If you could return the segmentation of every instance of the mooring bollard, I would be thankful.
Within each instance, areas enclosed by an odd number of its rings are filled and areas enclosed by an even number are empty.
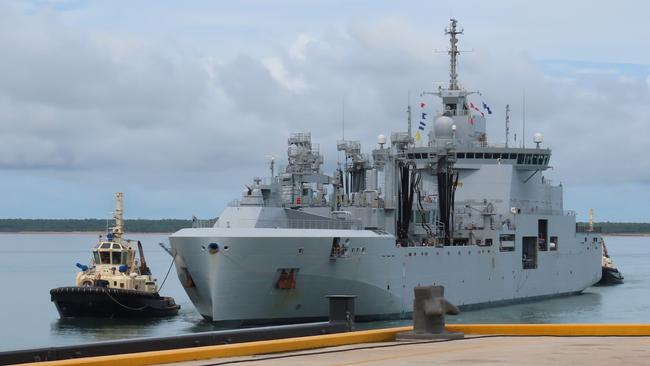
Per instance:
[[[354,322],[355,312],[354,303],[356,296],[354,295],[328,295],[329,303],[329,323],[346,323],[351,331],[354,327]]]
[[[461,311],[454,305],[444,298],[444,286],[418,286],[414,288],[413,317],[413,332],[398,333],[397,339],[448,339],[463,338],[463,333],[455,332],[447,332],[445,329],[445,314],[456,315]]]

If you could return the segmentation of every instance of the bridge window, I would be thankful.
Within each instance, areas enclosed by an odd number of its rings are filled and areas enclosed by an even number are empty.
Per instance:
[[[483,159],[483,153],[475,153],[475,158],[478,159]]]
[[[113,252],[112,255],[112,264],[118,265],[121,264],[121,252]]]
[[[524,154],[519,154],[517,157],[517,163],[520,164],[524,164],[524,160],[525,156]]]
[[[466,155],[468,159],[474,159],[475,155],[474,153],[467,153],[467,155]]]
[[[485,153],[485,159],[492,159],[492,154],[490,153]]]
[[[464,159],[465,157],[465,153],[457,153],[457,158],[460,159]]]
[[[101,251],[100,253],[99,251],[100,259],[100,263],[103,264],[110,264],[110,252],[106,251]]]

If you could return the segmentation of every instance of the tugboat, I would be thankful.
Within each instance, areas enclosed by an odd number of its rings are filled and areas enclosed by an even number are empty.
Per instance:
[[[624,277],[621,272],[617,269],[607,251],[605,244],[603,242],[602,252],[603,250],[602,261],[602,276],[600,281],[596,284],[602,286],[622,284],[624,281]]]
[[[56,306],[61,318],[80,317],[159,317],[176,315],[180,308],[171,297],[164,297],[159,295],[156,281],[146,263],[141,242],[136,241],[139,254],[138,262],[133,240],[123,239],[123,194],[119,191],[116,195],[115,226],[109,230],[105,238],[100,235],[97,245],[93,248],[93,258],[89,266],[77,263],[77,267],[81,270],[76,277],[76,286],[54,288],[50,292],[52,301]]]
[[[608,253],[606,245],[604,241],[602,241],[602,256],[601,263],[602,275],[600,280],[596,284],[596,286],[605,286],[622,284],[624,279],[622,273],[617,269]],[[589,213],[588,231],[592,232],[596,231],[601,232],[594,227],[594,210],[590,208]]]

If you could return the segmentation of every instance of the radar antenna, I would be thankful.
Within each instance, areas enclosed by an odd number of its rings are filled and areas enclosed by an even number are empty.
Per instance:
[[[460,52],[457,47],[458,40],[456,35],[463,34],[463,29],[457,26],[458,21],[454,18],[450,18],[450,26],[445,29],[445,34],[450,35],[450,49],[448,52],[450,56],[450,81],[449,90],[459,90],[458,81],[458,75],[456,70],[457,68],[457,57]]]

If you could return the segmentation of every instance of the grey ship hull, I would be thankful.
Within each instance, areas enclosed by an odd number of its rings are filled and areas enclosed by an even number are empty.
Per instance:
[[[521,247],[509,252],[501,252],[497,246],[396,247],[394,236],[367,230],[273,229],[259,228],[233,229],[222,228],[184,229],[170,236],[170,243],[176,253],[176,267],[181,283],[188,284],[188,274],[192,284],[185,289],[199,312],[207,319],[234,325],[297,322],[325,318],[328,313],[326,296],[333,294],[357,294],[356,306],[357,320],[368,320],[409,317],[412,310],[412,290],[414,286],[434,283],[446,286],[446,296],[453,303],[465,307],[498,305],[503,303],[579,293],[600,279],[601,238],[583,233],[562,235],[558,251],[545,251],[538,254],[537,269],[523,269]],[[295,269],[295,289],[278,289],[278,277],[281,269]],[[348,239],[349,254],[345,257],[331,258],[332,237]],[[210,243],[218,243],[220,249],[216,254],[204,248]]]

